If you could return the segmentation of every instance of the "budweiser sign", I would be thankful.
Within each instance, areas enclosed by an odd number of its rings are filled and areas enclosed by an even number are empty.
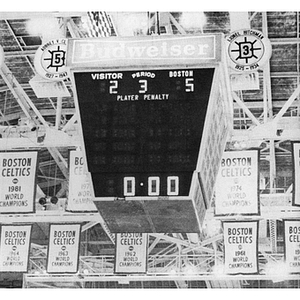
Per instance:
[[[158,65],[166,65],[173,64],[175,60],[180,63],[195,64],[206,62],[215,62],[220,60],[220,56],[221,35],[201,35],[197,36],[182,36],[178,37],[170,36],[156,36],[119,38],[114,37],[99,39],[82,39],[78,40],[74,39],[69,41],[68,46],[68,59],[67,64],[69,67],[80,66],[90,66],[107,66],[126,66],[134,64]]]

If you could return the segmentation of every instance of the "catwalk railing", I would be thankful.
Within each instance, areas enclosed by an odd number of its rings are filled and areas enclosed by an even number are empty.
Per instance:
[[[284,257],[283,253],[268,253],[264,252],[259,254],[259,274],[243,275],[230,275],[222,273],[223,261],[223,254],[187,254],[183,255],[179,253],[172,255],[149,255],[148,258],[147,270],[145,274],[114,274],[114,265],[115,261],[114,256],[81,256],[79,260],[79,271],[75,274],[48,274],[46,271],[46,257],[30,257],[30,263],[29,272],[24,275],[23,288],[46,287],[57,287],[57,284],[67,283],[80,285],[77,287],[84,287],[83,283],[90,282],[104,282],[115,281],[125,283],[132,281],[195,281],[208,280],[212,281],[217,280],[271,280],[275,281],[294,280],[298,278],[299,274],[288,274],[278,269],[284,262]]]

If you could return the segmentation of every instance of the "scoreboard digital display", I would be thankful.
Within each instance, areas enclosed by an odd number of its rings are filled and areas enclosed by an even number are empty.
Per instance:
[[[214,73],[214,68],[166,69],[95,71],[78,71],[74,72],[78,103],[89,172],[96,178],[103,183],[102,187],[96,187],[95,195],[117,196],[112,193],[119,194],[123,193],[117,187],[124,176],[158,176],[163,174],[176,175],[181,174],[183,178],[181,192],[188,193],[192,174],[196,167],[205,119]],[[116,179],[118,184],[112,183]]]

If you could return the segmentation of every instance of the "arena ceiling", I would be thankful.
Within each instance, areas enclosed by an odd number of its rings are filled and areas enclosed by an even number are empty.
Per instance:
[[[157,34],[191,35],[201,33],[222,33],[226,36],[241,24],[261,31],[270,39],[272,47],[272,57],[263,69],[259,71],[259,88],[254,90],[238,90],[232,92],[232,100],[234,107],[233,133],[227,147],[233,149],[257,147],[261,148],[261,174],[264,179],[261,192],[268,195],[281,193],[285,199],[290,199],[292,188],[292,166],[290,141],[299,140],[300,136],[299,68],[299,47],[300,39],[299,12],[262,12],[258,11],[244,12],[238,16],[236,13],[207,11],[203,13],[165,12],[159,14],[142,12],[108,12],[113,22],[114,29],[110,34],[119,36]],[[39,161],[37,181],[37,210],[43,210],[38,201],[41,196],[55,196],[62,200],[68,197],[68,151],[79,146],[79,134],[74,99],[74,89],[70,80],[64,80],[70,96],[38,98],[30,83],[35,78],[34,57],[39,46],[50,37],[71,38],[84,38],[93,36],[85,25],[88,12],[0,12],[0,45],[4,48],[5,59],[0,74],[0,150],[31,149],[39,149]],[[111,238],[105,224],[101,227],[96,218],[86,214],[83,218],[89,237],[86,241],[86,251],[90,253],[113,254],[113,246]],[[46,244],[49,222],[60,219],[58,215],[53,216],[45,214],[39,218],[28,217],[35,225],[33,241],[37,246],[33,251]],[[154,240],[158,243],[160,251],[175,239],[192,242],[187,235],[170,236],[166,239]],[[83,217],[78,215],[71,217],[75,220]],[[6,215],[1,221],[9,222]],[[197,237],[196,242],[204,238]]]

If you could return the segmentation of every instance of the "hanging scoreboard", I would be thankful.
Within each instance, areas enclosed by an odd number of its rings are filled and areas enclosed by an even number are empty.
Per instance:
[[[230,107],[222,60],[222,35],[200,35],[198,36],[155,36],[119,38],[69,40],[67,65],[70,69],[76,90],[76,107],[79,113],[82,135],[82,142],[87,168],[91,175],[95,204],[112,232],[198,232],[210,201],[221,155],[224,150],[230,122]],[[138,212],[134,221],[131,214]],[[127,199],[124,201],[112,201],[116,199]]]
[[[135,182],[145,182],[143,186],[137,184],[135,194],[139,196],[148,196],[147,178],[151,175],[160,177],[162,185],[161,194],[167,196],[167,176],[180,175],[179,186],[179,195],[188,195],[192,175],[197,163],[198,154],[213,77],[214,69],[171,69],[136,71],[104,72],[90,72],[74,73],[85,142],[88,168],[95,180],[103,183],[94,187],[95,197],[124,197],[122,181],[125,176],[135,177]],[[88,113],[92,107],[95,114]]]

